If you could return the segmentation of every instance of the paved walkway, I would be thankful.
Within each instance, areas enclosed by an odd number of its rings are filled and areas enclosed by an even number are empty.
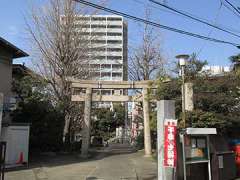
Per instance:
[[[5,180],[101,180],[155,180],[157,176],[157,167],[156,163],[151,158],[147,158],[143,157],[143,152],[137,152],[133,151],[133,149],[126,145],[115,144],[99,152],[93,159],[85,160],[72,156],[56,156],[45,158],[47,157],[42,157],[40,161],[35,164],[32,164],[30,168],[26,170],[22,170],[7,172]]]

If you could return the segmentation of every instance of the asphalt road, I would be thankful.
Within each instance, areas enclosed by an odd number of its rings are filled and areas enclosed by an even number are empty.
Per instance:
[[[157,176],[157,165],[155,161],[151,158],[147,158],[143,156],[143,152],[137,152],[127,145],[119,144],[113,144],[106,148],[98,152],[94,158],[90,159],[84,160],[75,156],[62,156],[40,157],[40,161],[36,163],[30,164],[30,168],[23,170],[19,170],[7,172],[5,180],[137,180],[155,180]]]

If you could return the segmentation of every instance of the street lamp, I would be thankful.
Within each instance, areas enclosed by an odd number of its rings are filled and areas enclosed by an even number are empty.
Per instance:
[[[181,55],[176,56],[176,59],[178,59],[181,70],[182,84],[182,116],[183,124],[183,128],[185,128],[186,124],[186,118],[185,103],[185,69],[189,55],[183,54]]]

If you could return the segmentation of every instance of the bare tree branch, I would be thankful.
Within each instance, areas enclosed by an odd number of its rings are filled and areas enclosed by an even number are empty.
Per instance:
[[[89,65],[89,61],[91,54],[91,41],[94,37],[90,35],[82,35],[87,33],[86,22],[84,21],[75,21],[79,18],[96,14],[96,12],[84,6],[80,6],[71,0],[49,0],[45,6],[32,8],[31,11],[31,17],[25,19],[26,21],[27,30],[31,38],[32,46],[35,54],[38,71],[49,83],[49,91],[51,91],[54,96],[53,98],[58,105],[62,107],[62,112],[65,118],[65,124],[63,132],[63,141],[65,141],[66,136],[69,132],[71,122],[75,122],[82,119],[82,113],[71,101],[71,89],[68,81],[68,77],[72,77],[82,79],[88,79],[92,71]]]

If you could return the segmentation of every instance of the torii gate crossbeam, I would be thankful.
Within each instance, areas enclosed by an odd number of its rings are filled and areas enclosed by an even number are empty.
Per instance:
[[[83,131],[82,150],[81,152],[82,156],[87,156],[88,152],[89,145],[90,139],[90,128],[91,102],[94,101],[117,102],[139,101],[143,102],[144,126],[144,142],[145,156],[151,156],[152,154],[151,140],[150,125],[149,108],[148,93],[148,89],[153,89],[157,87],[154,81],[103,81],[81,80],[77,80],[71,79],[71,85],[72,89],[80,88],[82,89],[86,89],[86,94],[72,94],[72,101],[78,101],[85,102],[84,113],[84,122]],[[138,96],[116,95],[96,95],[92,93],[94,89],[142,89],[142,96]]]

